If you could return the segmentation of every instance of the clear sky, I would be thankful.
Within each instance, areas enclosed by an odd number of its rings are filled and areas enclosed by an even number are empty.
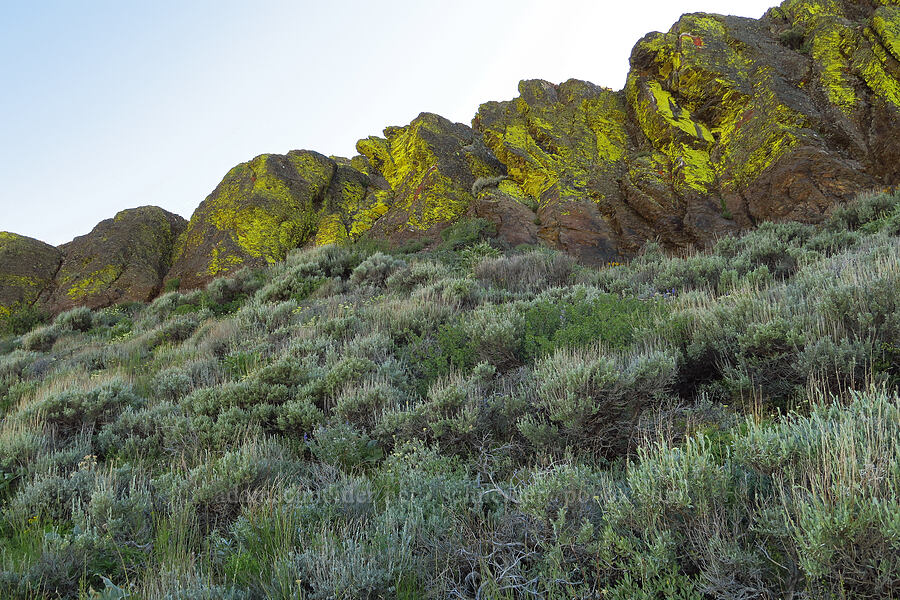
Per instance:
[[[123,209],[153,203],[188,218],[232,166],[265,152],[311,149],[330,155],[353,156],[357,139],[380,134],[385,126],[406,124],[422,111],[434,112],[468,125],[481,102],[515,97],[519,79],[542,78],[556,83],[575,77],[620,90],[624,83],[631,47],[648,31],[667,31],[682,13],[705,11],[759,17],[775,0],[689,0],[605,2],[588,0],[325,1],[254,0],[52,1],[4,2],[0,35],[0,228],[59,244],[89,231],[95,224]]]

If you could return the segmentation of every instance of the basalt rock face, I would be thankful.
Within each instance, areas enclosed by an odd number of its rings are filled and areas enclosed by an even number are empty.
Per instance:
[[[178,278],[182,287],[195,287],[217,276],[245,266],[256,267],[282,260],[290,249],[309,244],[326,244],[358,239],[364,233],[397,241],[431,236],[468,212],[474,199],[472,190],[476,180],[502,176],[506,170],[471,128],[425,112],[407,126],[386,128],[384,137],[371,137],[358,141],[359,156],[349,159],[325,156],[311,151],[292,151],[285,155],[263,155],[234,168],[195,212],[179,245],[170,278]]]
[[[618,92],[576,79],[559,84],[536,80],[521,82],[516,99],[482,104],[469,127],[425,112],[405,126],[385,128],[383,136],[359,140],[355,158],[328,157],[308,150],[261,156],[235,167],[199,206],[170,254],[146,241],[136,247],[153,249],[152,260],[131,264],[142,253],[123,243],[102,252],[119,257],[115,263],[93,258],[85,243],[62,246],[65,258],[50,295],[41,287],[56,259],[45,251],[33,270],[45,276],[27,289],[4,284],[3,301],[35,302],[35,292],[55,311],[76,304],[100,305],[154,294],[169,256],[174,264],[165,279],[178,279],[182,288],[191,288],[244,266],[263,266],[283,259],[292,248],[373,237],[401,243],[411,239],[435,240],[442,229],[459,218],[480,217],[495,222],[498,238],[507,245],[544,244],[567,252],[588,263],[605,263],[635,254],[647,240],[657,240],[671,250],[701,247],[720,237],[770,219],[816,222],[861,191],[900,184],[900,0],[788,0],[758,20],[707,14],[684,15],[667,33],[649,33],[633,47],[626,87]],[[13,272],[0,263],[0,275]],[[169,220],[170,232],[180,227]]]
[[[58,249],[43,242],[30,238],[7,232],[0,232],[0,320],[17,310],[35,305],[41,296],[47,293],[60,266],[63,255]]]
[[[900,9],[891,6],[791,0],[758,20],[702,14],[684,16],[668,33],[650,33],[634,47],[626,89],[618,93],[575,80],[558,85],[540,81],[521,82],[518,99],[483,104],[472,124],[508,169],[510,179],[499,184],[497,194],[533,207],[539,227],[537,235],[547,243],[588,259],[635,252],[647,239],[657,238],[672,249],[703,245],[717,237],[764,220],[816,221],[863,189],[898,183],[900,133],[897,56]]]
[[[862,189],[897,182],[896,166],[891,159],[898,122],[900,98],[896,92],[895,59],[887,53],[875,33],[877,18],[893,8],[863,9],[859,3],[790,1],[771,11],[760,21],[709,15],[686,15],[666,34],[652,34],[639,41],[631,56],[632,67],[625,92],[640,130],[642,146],[650,144],[653,162],[672,189],[672,196],[688,209],[702,199],[721,199],[722,214],[731,217],[740,228],[762,220],[796,220],[814,222]],[[695,227],[692,233],[702,241],[704,229]],[[873,118],[882,124],[873,129]]]
[[[422,113],[406,127],[390,127],[385,130],[385,138],[371,137],[357,142],[357,150],[365,157],[367,164],[387,182],[389,190],[384,193],[384,203],[388,208],[383,217],[373,224],[373,234],[395,239],[423,237],[436,232],[462,217],[471,207],[476,182],[497,179],[506,174],[506,169],[470,127],[450,121],[434,114]]]
[[[335,162],[316,152],[294,151],[284,155],[263,155],[233,168],[216,188],[197,208],[176,248],[174,264],[168,277],[179,279],[182,287],[195,287],[217,276],[245,265],[256,266],[284,259],[287,251],[304,243],[316,233],[319,215],[325,204],[325,196],[336,170]]]
[[[170,267],[175,241],[185,228],[187,222],[181,217],[152,205],[119,212],[114,218],[102,221],[89,233],[59,247],[63,257],[54,279],[52,292],[42,303],[50,312],[55,313],[80,305],[98,308],[126,301],[148,301],[159,293],[164,278]]]
[[[591,264],[633,255],[650,238],[673,250],[704,246],[717,238],[767,220],[817,221],[862,190],[898,184],[900,175],[900,11],[895,2],[839,2],[835,0],[789,0],[759,20],[704,14],[685,15],[668,33],[650,33],[633,48],[626,88],[618,92],[576,79],[557,85],[537,80],[521,82],[517,99],[482,104],[469,128],[426,112],[404,127],[391,127],[356,144],[361,155],[349,160],[317,156],[312,171],[272,173],[286,193],[262,195],[243,165],[232,172],[192,218],[190,237],[174,270],[191,286],[244,264],[262,264],[280,259],[291,246],[354,239],[364,234],[399,242],[412,238],[432,239],[445,225],[467,215],[494,220],[500,238],[510,245],[543,243],[570,253]],[[209,204],[262,211],[259,218],[230,221],[211,214]],[[315,153],[294,152],[254,160],[277,164]],[[254,236],[265,242],[240,243]],[[260,251],[268,243],[276,251]]]

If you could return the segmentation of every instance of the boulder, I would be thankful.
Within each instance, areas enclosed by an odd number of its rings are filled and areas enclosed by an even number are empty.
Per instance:
[[[48,293],[62,261],[63,253],[55,247],[35,239],[8,232],[0,232],[0,320],[19,309],[34,306],[40,298]]]
[[[54,281],[54,289],[44,303],[53,314],[77,306],[98,308],[128,301],[150,301],[160,292],[163,280],[171,265],[175,242],[186,226],[186,219],[155,206],[145,206],[119,212],[113,218],[102,221],[89,233],[60,246],[63,257]]]

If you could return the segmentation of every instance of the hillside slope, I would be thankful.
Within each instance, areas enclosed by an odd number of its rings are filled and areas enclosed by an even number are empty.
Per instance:
[[[586,268],[564,253],[535,246],[504,252],[490,222],[468,219],[444,230],[439,246],[418,253],[361,243],[294,250],[284,262],[214,280],[205,289],[97,310],[77,307],[22,335],[0,337],[0,598],[268,600],[390,598],[415,599],[897,598],[900,586],[900,195],[875,194],[842,208],[821,224],[767,223],[742,236],[723,238],[709,251],[673,259],[654,243],[627,265]]]

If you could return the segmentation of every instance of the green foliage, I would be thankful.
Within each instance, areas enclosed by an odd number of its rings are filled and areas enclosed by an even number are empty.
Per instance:
[[[507,256],[488,258],[477,263],[474,274],[482,283],[514,292],[538,292],[545,289],[564,285],[569,283],[575,268],[575,261],[570,257],[563,254],[538,250]]]
[[[397,269],[406,265],[405,261],[391,255],[378,252],[372,255],[355,267],[350,277],[350,281],[358,285],[362,284],[366,284],[378,286],[384,283],[387,278]]]
[[[163,293],[177,292],[180,288],[181,282],[180,278],[173,278],[166,281],[163,289]]]
[[[630,263],[588,269],[551,250],[501,251],[484,239],[490,233],[476,219],[448,230],[442,248],[400,258],[377,244],[348,244],[292,251],[287,260],[258,271],[238,271],[198,292],[168,292],[151,303],[64,312],[48,325],[5,338],[0,349],[0,590],[2,598],[525,598],[879,598],[900,596],[898,552],[900,269],[896,196],[878,193],[841,209],[823,225],[765,224],[744,236],[723,238],[708,252],[673,258],[651,243]]]
[[[662,306],[658,303],[630,298],[622,298],[609,294],[591,295],[584,289],[576,289],[573,293],[563,296],[548,295],[539,297],[526,308],[524,314],[524,337],[523,358],[529,361],[566,347],[573,348],[599,342],[611,348],[626,348],[633,342],[635,329],[649,325],[660,316]]]
[[[62,330],[67,330],[83,332],[89,331],[93,326],[93,316],[91,311],[86,307],[77,307],[68,311],[59,314],[54,321],[54,325]]]
[[[32,330],[37,326],[47,322],[48,316],[46,312],[35,306],[28,306],[26,307],[19,307],[13,310],[8,314],[0,315],[0,335],[22,335]]]
[[[781,44],[804,54],[808,54],[811,48],[809,44],[806,40],[806,33],[804,28],[798,25],[782,32],[779,36],[779,40]]]
[[[111,421],[116,415],[127,407],[140,407],[145,401],[134,392],[133,387],[118,378],[86,390],[67,390],[49,396],[25,409],[32,414],[39,414],[46,423],[56,428],[58,432],[64,435],[72,435],[84,427],[97,428]]]
[[[22,339],[22,347],[26,350],[41,352],[46,352],[50,350],[60,335],[60,329],[55,325],[48,325],[33,330],[29,333],[25,334]]]
[[[233,379],[242,379],[248,377],[260,365],[261,359],[259,352],[237,351],[223,357],[222,361],[225,370]]]
[[[519,430],[539,448],[551,441],[550,450],[562,442],[582,444],[609,453],[618,454],[627,449],[634,429],[642,413],[663,401],[671,391],[677,374],[677,360],[671,353],[659,351],[622,356],[609,355],[596,346],[583,350],[561,350],[537,362],[532,373],[534,384],[533,410],[519,421]],[[554,439],[547,439],[549,432],[554,432]]]
[[[338,424],[327,427],[321,427],[316,429],[309,444],[310,451],[317,459],[329,464],[348,470],[375,463],[382,458],[383,452],[376,441],[371,439],[362,432],[348,424]]]
[[[108,423],[101,428],[97,437],[97,446],[101,456],[154,465],[159,461],[167,457],[171,458],[179,452],[188,452],[197,441],[189,420],[177,406],[166,401],[151,407],[127,407],[115,420]]]
[[[459,250],[495,235],[495,226],[491,221],[481,218],[476,218],[472,219],[461,219],[445,228],[441,233],[442,243],[440,247],[443,250]]]

